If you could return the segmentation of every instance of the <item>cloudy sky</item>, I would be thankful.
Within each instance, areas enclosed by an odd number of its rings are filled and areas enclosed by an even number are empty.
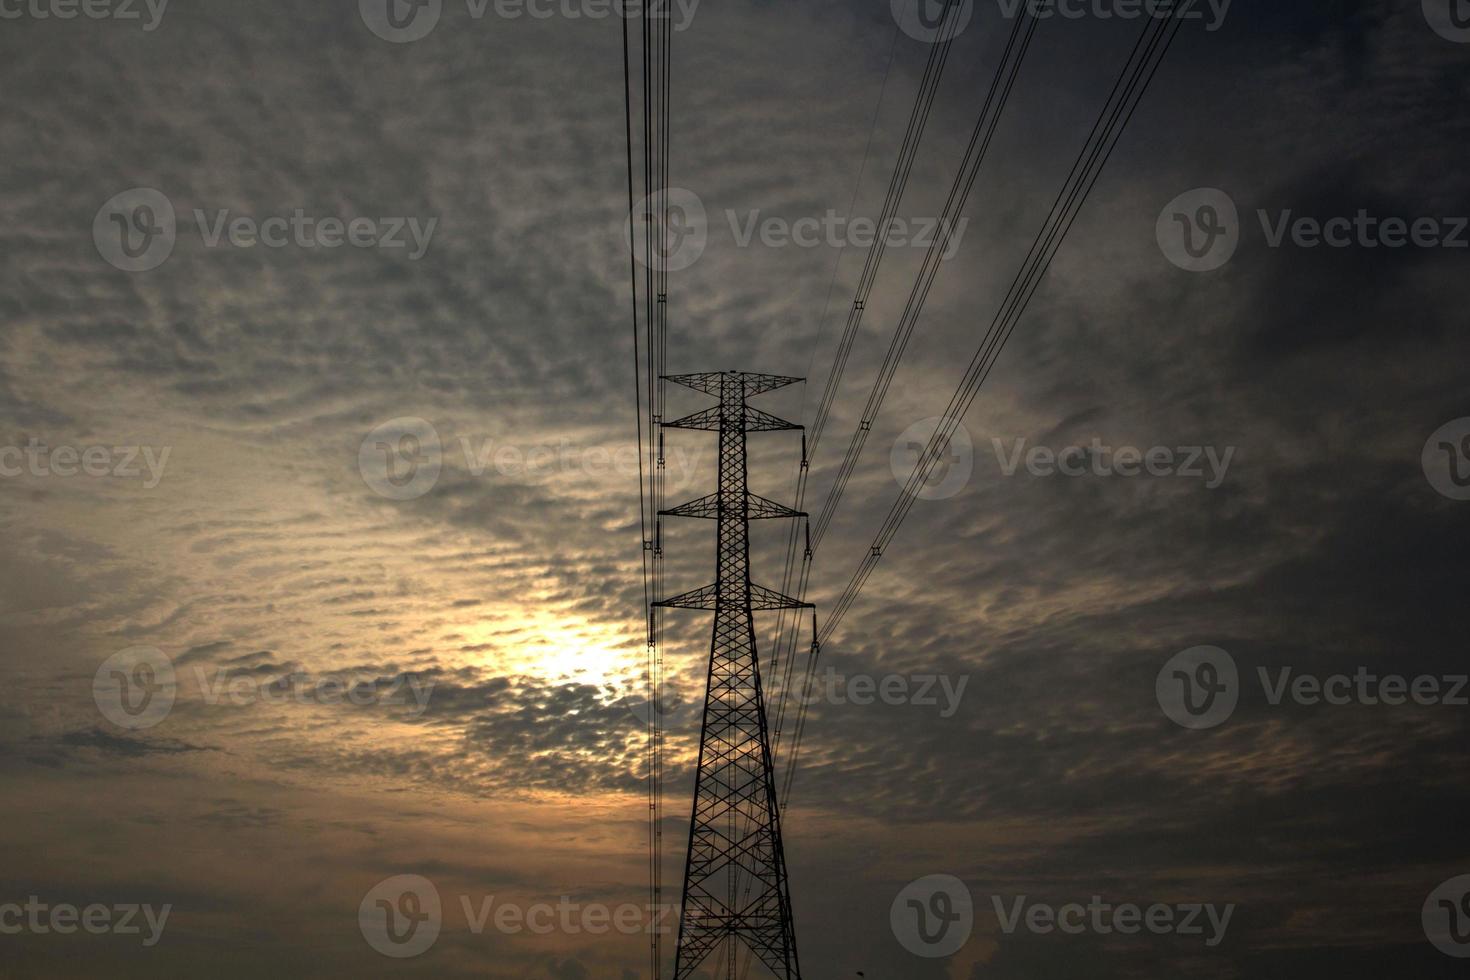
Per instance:
[[[0,977],[647,977],[647,936],[635,929],[498,927],[493,909],[617,909],[646,902],[643,659],[620,28],[595,1],[537,9],[449,0],[418,40],[386,39],[382,4],[285,0],[101,3],[0,0],[0,311],[0,778],[9,819],[0,858]],[[1467,254],[1470,45],[1449,1],[1233,2],[1187,23],[976,403],[948,476],[925,493],[828,646],[785,829],[801,958],[810,978],[1351,978],[1461,975],[1467,842],[1464,559],[1470,540]],[[689,1],[675,10],[671,180],[706,212],[704,251],[669,279],[669,368],[811,375],[759,405],[810,425],[865,255],[850,235],[803,245],[744,229],[878,215],[930,46],[899,29],[889,0]],[[907,478],[913,429],[943,412],[1143,25],[1106,1],[1042,20],[946,261],[813,569],[811,596],[824,616]],[[938,216],[1009,30],[1009,2],[977,0],[949,58],[899,214]],[[889,247],[813,468],[809,507],[825,497],[923,259],[922,240]],[[671,615],[666,887],[677,897],[709,619]],[[1010,910],[1095,902],[1232,911],[1227,928],[1051,931],[1009,922]],[[433,944],[404,957],[362,926],[400,875],[426,879],[443,906]],[[709,492],[716,462],[708,435],[670,435],[669,503]],[[691,525],[665,535],[672,591],[710,579],[710,529]],[[766,435],[751,465],[753,490],[789,500],[796,440]],[[942,956],[913,918],[941,910],[932,875],[975,907]],[[1175,672],[1226,679],[1234,712],[1181,716]],[[172,699],[133,715],[115,695],[150,670]],[[779,586],[785,537],[756,531],[755,579]],[[1181,239],[1213,214],[1231,229],[1198,261]],[[909,695],[855,704],[850,681],[891,676]],[[53,910],[94,907],[99,928],[63,932]],[[1384,698],[1386,676],[1438,696]],[[1345,674],[1334,705],[1310,691]]]

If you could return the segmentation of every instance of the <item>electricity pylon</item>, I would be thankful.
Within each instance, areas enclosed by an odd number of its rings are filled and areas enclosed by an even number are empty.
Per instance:
[[[713,951],[725,944],[725,976],[736,977],[738,938],[778,979],[798,980],[800,976],[767,721],[753,626],[753,611],[812,607],[749,581],[749,520],[807,516],[747,490],[746,434],[761,431],[798,430],[802,427],[747,406],[746,398],[797,382],[798,378],[731,372],[671,376],[665,379],[719,398],[719,404],[663,426],[719,433],[719,484],[716,492],[660,514],[717,520],[717,576],[715,584],[654,603],[662,607],[713,610],[715,615],[685,876],[674,980],[687,980]]]

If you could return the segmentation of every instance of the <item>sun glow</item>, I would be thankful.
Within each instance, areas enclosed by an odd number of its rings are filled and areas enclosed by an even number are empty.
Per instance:
[[[562,680],[601,686],[623,687],[641,683],[642,669],[641,648],[630,645],[625,634],[609,627],[550,613],[533,617],[510,633],[484,637],[484,644],[495,650],[487,655],[497,670],[509,673],[522,673],[551,682]]]

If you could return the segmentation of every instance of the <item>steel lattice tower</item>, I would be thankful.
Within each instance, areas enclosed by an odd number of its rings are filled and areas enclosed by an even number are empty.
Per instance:
[[[669,381],[719,397],[719,405],[668,423],[664,427],[719,432],[719,484],[716,492],[660,514],[717,520],[717,578],[714,584],[654,604],[663,607],[714,610],[715,614],[688,851],[674,980],[686,980],[720,945],[725,944],[725,975],[735,980],[739,939],[778,979],[799,980],[800,976],[767,721],[753,625],[753,612],[811,606],[752,583],[749,572],[749,520],[804,517],[801,513],[748,491],[746,433],[802,428],[746,405],[747,397],[790,385],[802,379],[767,375],[726,372],[667,377]]]

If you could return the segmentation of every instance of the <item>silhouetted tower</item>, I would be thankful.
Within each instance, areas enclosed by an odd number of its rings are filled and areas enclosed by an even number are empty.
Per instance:
[[[749,520],[806,516],[747,490],[746,433],[803,428],[747,406],[746,398],[802,380],[788,377],[728,372],[667,377],[669,381],[719,397],[719,405],[668,423],[664,427],[719,432],[719,484],[716,492],[660,514],[717,520],[717,576],[714,584],[654,604],[663,607],[713,610],[715,614],[684,887],[674,980],[686,980],[723,943],[726,977],[735,980],[738,939],[779,979],[794,980],[800,977],[767,722],[753,624],[753,611],[811,607],[749,581]]]

